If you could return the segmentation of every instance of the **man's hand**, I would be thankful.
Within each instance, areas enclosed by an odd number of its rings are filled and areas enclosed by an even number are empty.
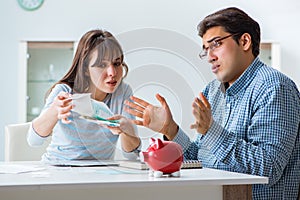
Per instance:
[[[193,110],[192,112],[195,118],[195,123],[190,126],[191,129],[196,129],[197,132],[204,135],[204,133],[205,135],[211,126],[213,121],[213,120],[211,112],[211,107],[208,101],[204,95],[202,94],[204,93],[200,93],[199,96],[200,98],[196,97],[192,105]]]
[[[151,104],[139,98],[132,96],[131,98],[132,102],[130,101],[126,101],[125,104],[127,106],[125,109],[127,112],[139,118],[141,118],[141,120],[135,120],[133,121],[135,124],[144,126],[156,132],[159,132],[163,134],[168,137],[168,139],[172,140],[175,136],[177,133],[178,127],[176,123],[174,121],[169,107],[166,101],[163,97],[156,93],[156,97],[159,102],[160,102],[161,106],[154,106]]]

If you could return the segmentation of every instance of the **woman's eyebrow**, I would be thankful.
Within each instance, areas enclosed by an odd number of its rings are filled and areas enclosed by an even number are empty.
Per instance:
[[[122,59],[119,57],[115,59],[114,62],[119,61]]]

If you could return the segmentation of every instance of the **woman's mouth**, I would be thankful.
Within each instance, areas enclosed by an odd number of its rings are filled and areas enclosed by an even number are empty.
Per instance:
[[[116,87],[117,81],[115,80],[110,80],[112,81],[108,81],[107,84],[114,87],[115,85]]]

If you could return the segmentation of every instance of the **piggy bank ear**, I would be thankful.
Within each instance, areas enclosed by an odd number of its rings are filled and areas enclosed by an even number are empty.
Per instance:
[[[156,139],[154,138],[150,138],[149,141],[149,146],[147,150],[148,151],[152,151],[156,149]]]
[[[150,138],[150,139],[149,143],[152,144],[150,143],[155,143],[156,139],[154,138]]]
[[[155,145],[156,143],[156,148],[159,149],[161,149],[164,145],[162,141],[160,140],[162,139],[157,138],[156,142]]]

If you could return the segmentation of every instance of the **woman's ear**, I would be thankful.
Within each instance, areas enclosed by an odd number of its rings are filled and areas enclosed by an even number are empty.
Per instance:
[[[246,51],[250,49],[252,44],[252,42],[251,35],[249,33],[245,33],[241,36],[240,41],[241,46],[242,44],[242,48]]]
[[[84,74],[86,77],[90,77],[89,67],[86,67],[85,70]]]

